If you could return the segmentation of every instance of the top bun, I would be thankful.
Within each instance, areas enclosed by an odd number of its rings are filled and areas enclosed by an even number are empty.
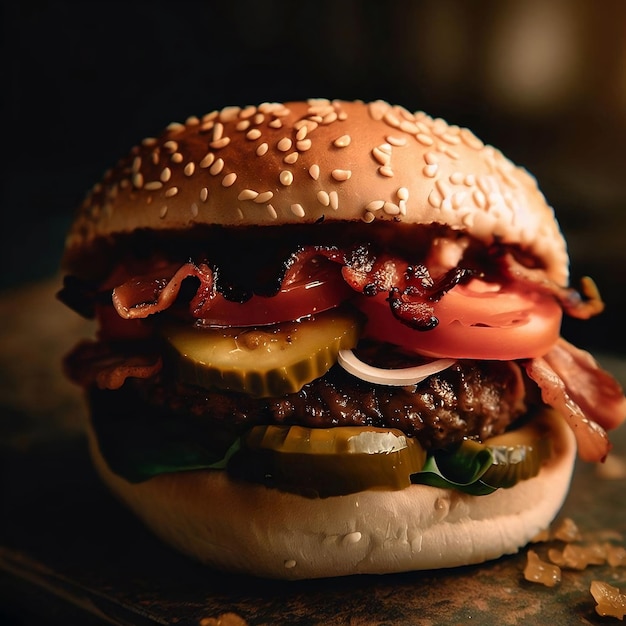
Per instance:
[[[67,238],[64,264],[69,270],[79,265],[82,254],[99,238],[131,232],[136,229],[187,230],[198,224],[237,226],[315,223],[319,221],[376,223],[383,221],[425,225],[438,224],[463,231],[488,245],[496,240],[529,252],[559,285],[568,283],[568,260],[565,243],[553,213],[532,176],[508,160],[497,149],[483,144],[471,131],[379,100],[369,103],[316,99],[303,102],[271,103],[245,107],[230,107],[168,126],[158,138],[146,138],[93,188],[81,207]]]

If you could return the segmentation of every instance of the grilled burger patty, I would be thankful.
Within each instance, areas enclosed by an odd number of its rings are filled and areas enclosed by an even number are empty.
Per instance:
[[[399,388],[366,383],[348,374],[340,366],[335,366],[324,376],[304,386],[299,392],[276,398],[253,398],[243,394],[167,382],[159,376],[143,380],[128,380],[123,389],[116,392],[94,390],[103,413],[110,421],[111,413],[105,400],[113,394],[124,393],[125,420],[140,419],[137,415],[149,413],[153,429],[159,414],[200,424],[207,433],[220,432],[218,446],[256,424],[295,424],[311,427],[323,427],[357,425],[396,428],[408,435],[416,437],[425,449],[445,448],[466,438],[483,440],[501,433],[526,411],[524,384],[519,366],[513,362],[463,360],[418,384]],[[151,411],[138,410],[138,405],[149,406]]]

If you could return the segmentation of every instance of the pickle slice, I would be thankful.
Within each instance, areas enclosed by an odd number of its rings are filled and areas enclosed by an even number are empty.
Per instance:
[[[336,361],[339,350],[353,348],[357,343],[360,333],[360,322],[356,315],[344,310],[335,309],[320,314],[311,319],[282,323],[270,326],[242,328],[210,328],[169,323],[162,328],[162,334],[174,350],[179,377],[181,381],[206,388],[214,387],[244,393],[258,397],[280,396],[298,391],[307,383],[323,375]]]
[[[371,489],[400,490],[411,485],[411,474],[420,471],[426,461],[426,453],[419,443],[398,430],[369,427],[310,428],[298,426],[267,425],[254,427],[243,437],[241,451],[234,455],[228,466],[228,472],[240,478],[310,497],[323,497],[336,496]]]
[[[518,429],[487,440],[484,444],[492,453],[492,465],[481,478],[483,482],[495,487],[508,488],[520,481],[534,477],[538,474],[544,461],[551,457],[552,451],[552,445],[549,436],[550,429],[546,426],[544,417],[540,416]]]

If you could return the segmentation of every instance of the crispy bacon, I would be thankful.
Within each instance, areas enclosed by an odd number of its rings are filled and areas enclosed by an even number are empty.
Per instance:
[[[139,349],[127,346],[124,350],[116,349],[113,345],[106,342],[83,341],[64,359],[64,368],[69,378],[78,384],[86,388],[94,384],[101,389],[118,389],[123,385],[127,378],[150,378],[159,372],[162,367],[162,360],[160,355],[151,350]]]
[[[160,268],[150,273],[130,279],[113,289],[112,300],[115,308],[120,316],[127,319],[145,318],[152,314],[163,311],[171,306],[178,296],[183,282],[187,278],[193,277],[199,280],[199,284],[190,303],[190,311],[197,318],[202,318],[210,306],[210,301],[213,290],[213,273],[206,263],[196,264],[190,261],[182,265],[176,264]]]
[[[582,460],[590,462],[604,461],[611,447],[605,429],[616,428],[626,417],[626,400],[621,387],[613,377],[601,368],[589,353],[573,346],[561,338],[550,352],[542,358],[536,358],[525,363],[528,376],[537,383],[541,391],[543,401],[559,412],[568,422],[576,437],[579,455]]]
[[[537,290],[552,294],[559,302],[567,314],[578,319],[588,319],[602,312],[604,308],[604,304],[593,280],[589,277],[582,277],[581,282],[581,290],[582,294],[575,289],[560,286],[547,277],[545,270],[538,268],[529,268],[521,263],[510,253],[505,253],[500,259],[504,275],[531,290]]]

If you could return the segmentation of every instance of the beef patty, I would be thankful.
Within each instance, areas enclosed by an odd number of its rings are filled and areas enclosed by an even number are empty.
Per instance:
[[[367,383],[352,376],[336,365],[324,376],[306,385],[298,392],[278,398],[253,398],[242,394],[217,390],[208,390],[179,383],[164,383],[159,377],[143,380],[129,379],[120,391],[135,396],[144,407],[129,409],[129,415],[148,411],[154,420],[159,413],[175,414],[178,419],[202,423],[207,432],[220,432],[219,440],[230,439],[256,424],[294,424],[311,427],[352,426],[356,425],[395,428],[419,440],[426,449],[441,449],[467,438],[481,441],[503,432],[511,422],[526,412],[524,384],[520,368],[515,362],[463,360],[418,384],[402,387],[392,387]]]

